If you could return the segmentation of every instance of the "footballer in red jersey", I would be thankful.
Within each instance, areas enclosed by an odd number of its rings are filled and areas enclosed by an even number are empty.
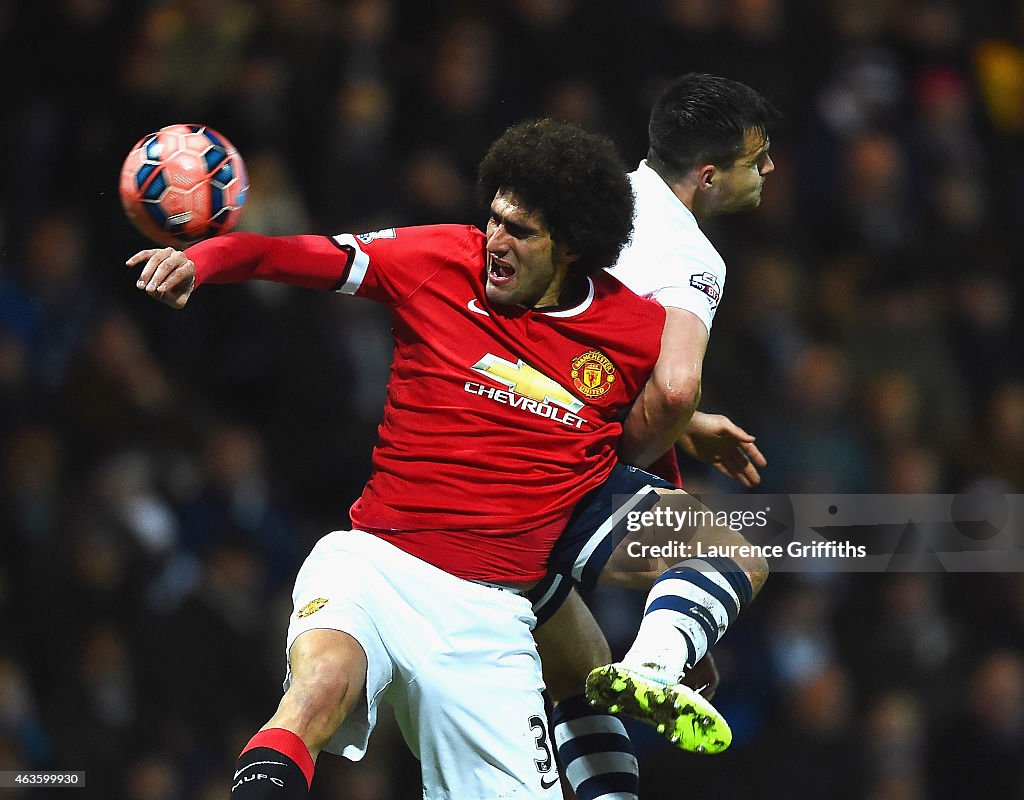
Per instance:
[[[354,527],[383,537],[400,548],[459,577],[496,582],[533,582],[544,576],[548,555],[579,500],[606,480],[613,467],[623,417],[646,380],[658,354],[664,311],[659,305],[636,296],[603,270],[581,278],[581,290],[571,304],[534,309],[493,303],[485,286],[487,236],[473,226],[442,225],[384,230],[357,236],[283,238],[270,244],[253,234],[232,234],[195,245],[186,252],[196,265],[196,285],[246,277],[301,278],[288,270],[290,264],[323,265],[322,284],[391,306],[395,347],[385,409],[373,455],[371,478],[350,512]],[[490,208],[494,218],[506,200],[499,195]]]
[[[599,271],[613,262],[632,228],[633,198],[612,143],[570,125],[542,121],[511,128],[493,145],[480,166],[480,189],[490,208],[486,233],[461,225],[391,230],[360,236],[274,238],[234,233],[186,250],[145,250],[128,259],[129,266],[143,266],[137,286],[171,307],[182,308],[201,283],[264,279],[347,293],[387,303],[392,311],[396,350],[372,476],[351,514],[357,530],[332,532],[318,542],[297,576],[288,639],[289,670],[286,692],[277,711],[239,756],[232,800],[306,798],[316,756],[323,749],[357,759],[363,755],[380,700],[390,699],[408,744],[421,759],[425,797],[553,797],[561,795],[544,712],[540,663],[530,631],[535,620],[528,599],[498,583],[528,583],[543,574],[548,553],[576,503],[612,472],[622,419],[658,358],[664,311]]]
[[[578,501],[607,478],[613,466],[623,416],[648,376],[659,347],[664,311],[634,296],[604,270],[584,279],[582,290],[571,304],[530,309],[493,303],[481,279],[486,237],[473,227],[447,226],[382,232],[371,238],[338,239],[361,269],[351,270],[342,290],[390,304],[393,309],[395,348],[389,392],[369,483],[351,511],[353,525],[386,538],[398,547],[461,577],[494,581],[534,581],[543,576],[549,552]],[[502,196],[490,208],[493,221]]]

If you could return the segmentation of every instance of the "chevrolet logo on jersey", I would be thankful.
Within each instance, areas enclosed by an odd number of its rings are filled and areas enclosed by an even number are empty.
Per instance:
[[[544,403],[554,403],[571,412],[581,411],[585,404],[574,396],[566,389],[520,359],[516,364],[488,353],[474,365],[473,369],[490,377],[508,387],[517,394]]]
[[[488,353],[473,366],[474,370],[507,387],[510,391],[499,390],[473,381],[465,382],[464,391],[482,396],[505,405],[547,418],[577,429],[582,427],[585,420],[574,413],[583,409],[585,404],[556,382],[520,360],[514,363]]]

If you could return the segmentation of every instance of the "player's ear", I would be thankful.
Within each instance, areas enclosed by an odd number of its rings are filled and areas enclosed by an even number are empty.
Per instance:
[[[697,181],[698,188],[702,190],[708,189],[712,187],[714,178],[717,170],[713,164],[705,164],[698,168]]]
[[[572,250],[569,246],[560,242],[553,242],[553,253],[555,260],[568,266],[570,266],[578,260],[580,255]]]

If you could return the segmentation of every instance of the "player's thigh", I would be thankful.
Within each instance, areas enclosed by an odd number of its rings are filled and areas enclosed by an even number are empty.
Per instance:
[[[738,554],[733,559],[753,584],[755,595],[767,577],[768,567],[764,559],[755,555],[741,555],[749,542],[742,534],[726,526],[707,521],[714,519],[713,512],[697,498],[680,489],[667,489],[659,487],[656,491],[659,499],[649,509],[650,514],[657,515],[659,511],[671,510],[676,516],[672,518],[654,516],[656,522],[648,525],[642,520],[635,521],[633,528],[617,543],[600,574],[601,584],[647,591],[665,570],[712,548]]]
[[[577,592],[573,590],[555,614],[546,623],[535,630],[534,635],[542,661],[544,679],[549,693],[554,701],[558,702],[582,692],[585,679],[591,670],[611,661],[610,649],[606,639],[591,612]]]
[[[394,666],[375,617],[389,610],[390,575],[394,567],[365,548],[366,533],[338,531],[321,538],[300,568],[293,591],[293,612],[290,617],[286,650],[287,658],[286,691],[276,718],[292,723],[284,726],[304,725],[311,739],[327,751],[355,759],[362,758],[376,721],[376,701],[394,678]]]
[[[406,683],[392,685],[386,693],[406,737],[421,759],[425,798],[555,798],[561,796],[544,704],[540,661],[531,633],[533,617],[526,599],[468,583],[461,592],[449,596],[448,603],[453,613],[444,634],[451,647],[449,652],[435,652],[428,662],[418,662],[415,677]]]
[[[653,492],[657,499],[642,516],[628,520],[626,533],[617,540],[600,574],[599,582],[603,585],[647,591],[662,572],[673,564],[685,560],[693,530],[675,531],[668,527],[656,524],[648,524],[646,514],[655,514],[664,503],[672,503],[673,509],[678,505],[698,505],[697,501],[682,490],[659,487]]]
[[[617,546],[636,526],[635,521],[659,501],[659,492],[672,487],[669,483],[640,469],[619,463],[603,484],[593,491],[578,504],[565,530],[557,541],[549,559],[549,570],[552,575],[559,575],[586,589],[595,586]],[[535,601],[534,609],[541,621],[551,615],[564,594],[556,595],[551,603],[536,603],[539,594],[536,590],[530,594]]]

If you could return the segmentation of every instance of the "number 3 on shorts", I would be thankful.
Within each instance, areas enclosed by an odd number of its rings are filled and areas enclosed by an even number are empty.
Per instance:
[[[535,734],[535,741],[537,749],[543,754],[543,758],[533,759],[536,767],[541,776],[541,787],[546,790],[558,783],[557,773],[550,782],[544,778],[552,769],[554,762],[548,734],[546,720],[538,715],[533,715],[528,720],[530,728]]]

